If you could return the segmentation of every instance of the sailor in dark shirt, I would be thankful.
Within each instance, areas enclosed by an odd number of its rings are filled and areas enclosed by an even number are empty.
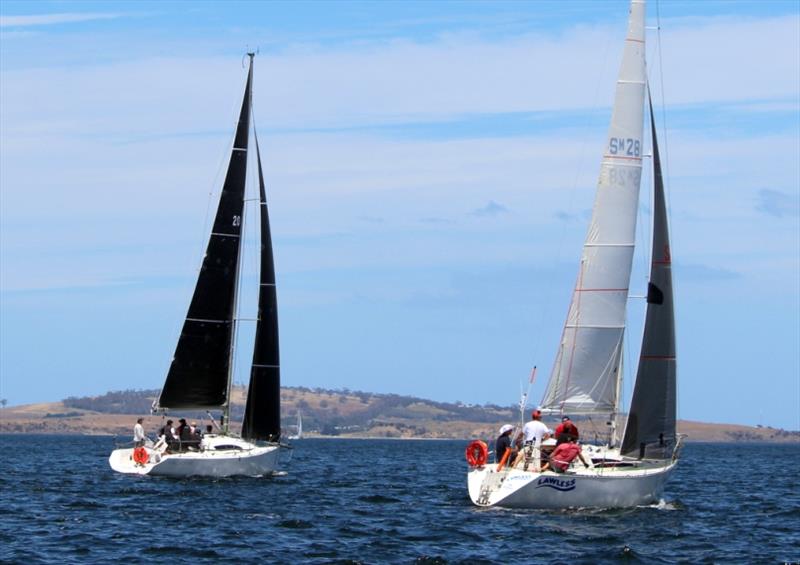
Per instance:
[[[513,430],[513,426],[507,424],[500,427],[500,434],[496,441],[495,450],[495,457],[498,464],[502,459],[507,449],[511,449],[511,454],[506,458],[505,465],[508,466],[513,462],[517,454],[517,450],[513,448],[511,434]]]
[[[172,427],[174,421],[170,419],[166,423],[164,427],[160,429],[160,434],[167,446],[169,450],[178,449],[178,443],[177,438],[174,431]]]

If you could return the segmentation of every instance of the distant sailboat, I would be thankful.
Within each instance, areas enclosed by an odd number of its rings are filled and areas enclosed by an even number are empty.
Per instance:
[[[487,465],[479,450],[467,453],[472,465],[468,475],[468,492],[475,505],[525,508],[624,507],[657,502],[679,458],[680,437],[676,432],[676,354],[669,235],[660,161],[652,109],[650,104],[654,181],[654,200],[652,258],[644,333],[631,408],[620,448],[615,421],[621,414],[622,349],[641,175],[643,119],[646,88],[644,0],[632,0],[626,41],[617,86],[607,148],[603,156],[593,212],[575,286],[556,359],[542,403],[543,414],[597,416],[610,423],[609,444],[600,446],[582,446],[589,468],[570,468],[564,473],[540,472],[537,466],[510,469]]]
[[[260,277],[257,319],[252,366],[241,436],[231,434],[229,425],[240,268],[252,101],[253,56],[251,52],[244,95],[227,172],[209,241],[192,299],[164,386],[154,405],[154,411],[181,410],[222,410],[222,417],[216,433],[207,434],[190,448],[183,445],[166,445],[163,441],[154,446],[114,450],[109,459],[110,466],[120,473],[179,476],[205,476],[264,475],[276,469],[280,448],[280,387],[277,307],[274,265],[264,182],[257,137],[253,131],[258,172],[260,209]]]
[[[289,436],[289,440],[298,440],[302,439],[303,435],[302,415],[299,409],[297,415],[296,434]]]

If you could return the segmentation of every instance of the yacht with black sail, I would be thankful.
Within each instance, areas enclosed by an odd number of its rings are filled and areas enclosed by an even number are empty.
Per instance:
[[[477,439],[467,447],[469,496],[475,505],[520,508],[613,508],[657,503],[678,461],[682,436],[676,433],[676,356],[670,243],[662,173],[652,108],[649,104],[653,174],[653,224],[650,268],[644,329],[633,395],[620,443],[617,421],[623,419],[621,391],[623,350],[643,155],[643,136],[647,77],[645,61],[645,0],[632,0],[622,61],[618,77],[610,127],[602,160],[593,210],[579,265],[578,275],[551,375],[540,407],[544,415],[582,417],[584,423],[603,422],[608,440],[601,445],[582,445],[586,466],[573,464],[562,473],[540,466],[540,453],[549,449],[545,441],[528,447],[525,460],[513,468],[500,464],[487,464],[487,445]]]
[[[261,476],[276,471],[281,450],[287,446],[280,443],[280,379],[277,304],[274,264],[265,187],[257,136],[253,127],[254,148],[250,142],[254,53],[248,53],[249,63],[245,89],[226,174],[213,224],[193,295],[164,385],[153,405],[153,412],[190,411],[221,412],[220,423],[214,421],[215,429],[191,445],[161,440],[156,443],[114,450],[108,459],[112,469],[121,473],[143,475],[227,477],[232,476]],[[246,403],[240,436],[230,429],[231,397],[236,340],[243,240],[248,156],[254,156],[257,164],[260,251],[258,303],[253,355]]]

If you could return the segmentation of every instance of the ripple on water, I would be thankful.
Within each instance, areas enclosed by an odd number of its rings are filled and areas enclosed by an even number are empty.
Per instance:
[[[796,560],[800,525],[800,481],[791,477],[759,485],[741,471],[741,459],[758,460],[771,454],[763,446],[687,445],[683,456],[689,464],[680,464],[659,503],[629,510],[531,511],[474,508],[466,494],[463,442],[308,440],[297,443],[291,465],[277,477],[212,480],[176,480],[164,478],[119,476],[108,469],[107,455],[114,446],[108,438],[1,436],[6,457],[0,484],[0,560],[19,563],[112,562],[130,558],[131,531],[145,532],[147,543],[137,545],[142,560],[168,563],[271,562],[289,554],[294,561],[321,563],[494,563],[501,551],[504,561],[520,563],[571,563],[778,562]],[[788,468],[800,468],[800,446],[789,446],[779,451]],[[154,533],[173,528],[176,534],[166,541]],[[532,550],[522,534],[528,534],[540,550]],[[203,546],[181,542],[183,534]],[[84,473],[74,473],[79,458]]]
[[[310,529],[314,527],[313,523],[304,520],[296,519],[291,519],[289,520],[283,520],[277,523],[278,528],[279,527],[291,529]]]
[[[358,498],[359,501],[366,502],[372,504],[390,504],[402,502],[400,499],[388,496],[380,495],[368,495],[366,496],[362,496]]]

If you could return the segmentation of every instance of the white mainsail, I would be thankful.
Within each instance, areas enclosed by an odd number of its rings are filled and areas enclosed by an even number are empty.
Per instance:
[[[592,217],[583,249],[576,283],[555,362],[541,407],[546,411],[579,414],[616,413],[626,309],[633,254],[642,162],[642,141],[646,75],[645,54],[645,7],[643,1],[632,0],[626,40],[616,87],[615,98],[607,145],[603,155]]]

